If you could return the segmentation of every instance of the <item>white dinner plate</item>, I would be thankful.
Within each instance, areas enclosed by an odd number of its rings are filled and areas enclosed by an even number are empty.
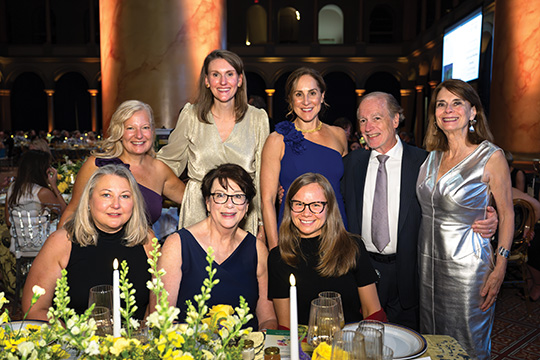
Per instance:
[[[401,360],[411,359],[419,356],[427,350],[427,343],[424,337],[415,331],[403,326],[395,324],[385,323],[384,345],[389,346],[394,352],[394,359]],[[343,330],[351,330],[355,331],[358,327],[358,323],[346,324]]]

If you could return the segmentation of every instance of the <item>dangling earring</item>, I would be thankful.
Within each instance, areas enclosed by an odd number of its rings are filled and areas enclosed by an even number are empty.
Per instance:
[[[474,125],[476,124],[477,120],[475,119],[471,120],[469,122],[470,125],[469,130],[470,133],[474,133],[475,132]]]

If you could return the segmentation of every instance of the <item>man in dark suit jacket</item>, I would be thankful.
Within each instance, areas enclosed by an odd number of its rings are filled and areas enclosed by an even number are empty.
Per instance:
[[[426,151],[401,142],[396,133],[396,129],[403,117],[403,110],[392,95],[380,92],[366,94],[361,100],[357,114],[360,131],[371,150],[367,151],[362,149],[353,151],[344,159],[345,171],[341,186],[347,215],[349,231],[362,236],[374,267],[381,276],[377,285],[380,302],[387,315],[389,321],[418,330],[419,298],[419,290],[417,266],[417,250],[418,234],[422,215],[420,206],[416,196],[416,183],[419,170],[427,155]],[[373,205],[379,162],[377,155],[387,155],[386,166],[387,175],[388,223],[389,242],[381,251],[374,245],[371,231]],[[496,216],[489,221],[485,220],[475,223],[473,229],[478,232],[489,231],[496,227]],[[374,231],[373,236],[378,237]]]

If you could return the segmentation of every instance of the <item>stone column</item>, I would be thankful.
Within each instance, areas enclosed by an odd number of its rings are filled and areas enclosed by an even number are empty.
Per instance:
[[[0,129],[8,130],[12,130],[11,122],[10,103],[10,90],[5,89],[1,89],[0,92]]]
[[[506,150],[520,154],[540,154],[540,68],[538,59],[540,39],[540,2],[524,0],[496,0],[494,44],[489,123],[497,144]]]
[[[97,114],[97,100],[98,90],[94,89],[89,89],[88,92],[90,93],[91,97],[91,127],[93,132],[98,133]]]
[[[275,92],[275,89],[265,89],[265,91],[267,95],[267,106],[268,114],[269,118],[273,118],[273,96]]]
[[[112,115],[119,104],[125,100],[136,99],[146,102],[153,108],[156,127],[174,128],[178,112],[188,101],[193,101],[196,95],[199,75],[203,60],[210,51],[219,48],[224,48],[226,44],[225,18],[226,14],[225,0],[187,0],[165,1],[132,0],[128,1],[116,0],[100,1],[101,60],[103,115],[103,128],[107,129]]]
[[[410,89],[400,89],[401,101],[401,105],[404,111],[405,121],[403,125],[403,130],[410,132],[413,127],[413,120],[412,116],[413,112],[413,106],[411,106],[410,101],[415,98],[410,95],[414,95],[414,91]]]
[[[362,96],[363,96],[366,90],[364,89],[355,89],[355,92],[357,96],[357,102],[356,106],[357,110],[360,103],[360,100]]]
[[[415,85],[416,93],[416,122],[414,130],[415,140],[418,145],[423,144],[424,138],[424,123],[425,113],[424,109],[425,105],[424,94],[424,85]]]
[[[48,128],[48,132],[51,133],[54,128],[54,101],[53,96],[55,91],[53,90],[48,89],[44,90],[47,95],[47,108]]]

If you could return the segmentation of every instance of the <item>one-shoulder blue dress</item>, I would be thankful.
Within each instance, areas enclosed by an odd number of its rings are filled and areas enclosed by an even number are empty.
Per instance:
[[[340,190],[340,182],[344,172],[344,167],[342,157],[340,153],[333,149],[307,140],[300,131],[296,130],[293,123],[288,121],[283,121],[276,125],[276,132],[284,136],[285,150],[281,163],[281,169],[279,177],[279,181],[285,192],[284,200],[291,183],[299,176],[309,172],[318,173],[326,177],[332,186],[334,190],[339,208],[345,227],[347,227],[347,219],[343,199]],[[281,222],[284,206],[284,201],[281,202],[278,220],[278,229]]]

